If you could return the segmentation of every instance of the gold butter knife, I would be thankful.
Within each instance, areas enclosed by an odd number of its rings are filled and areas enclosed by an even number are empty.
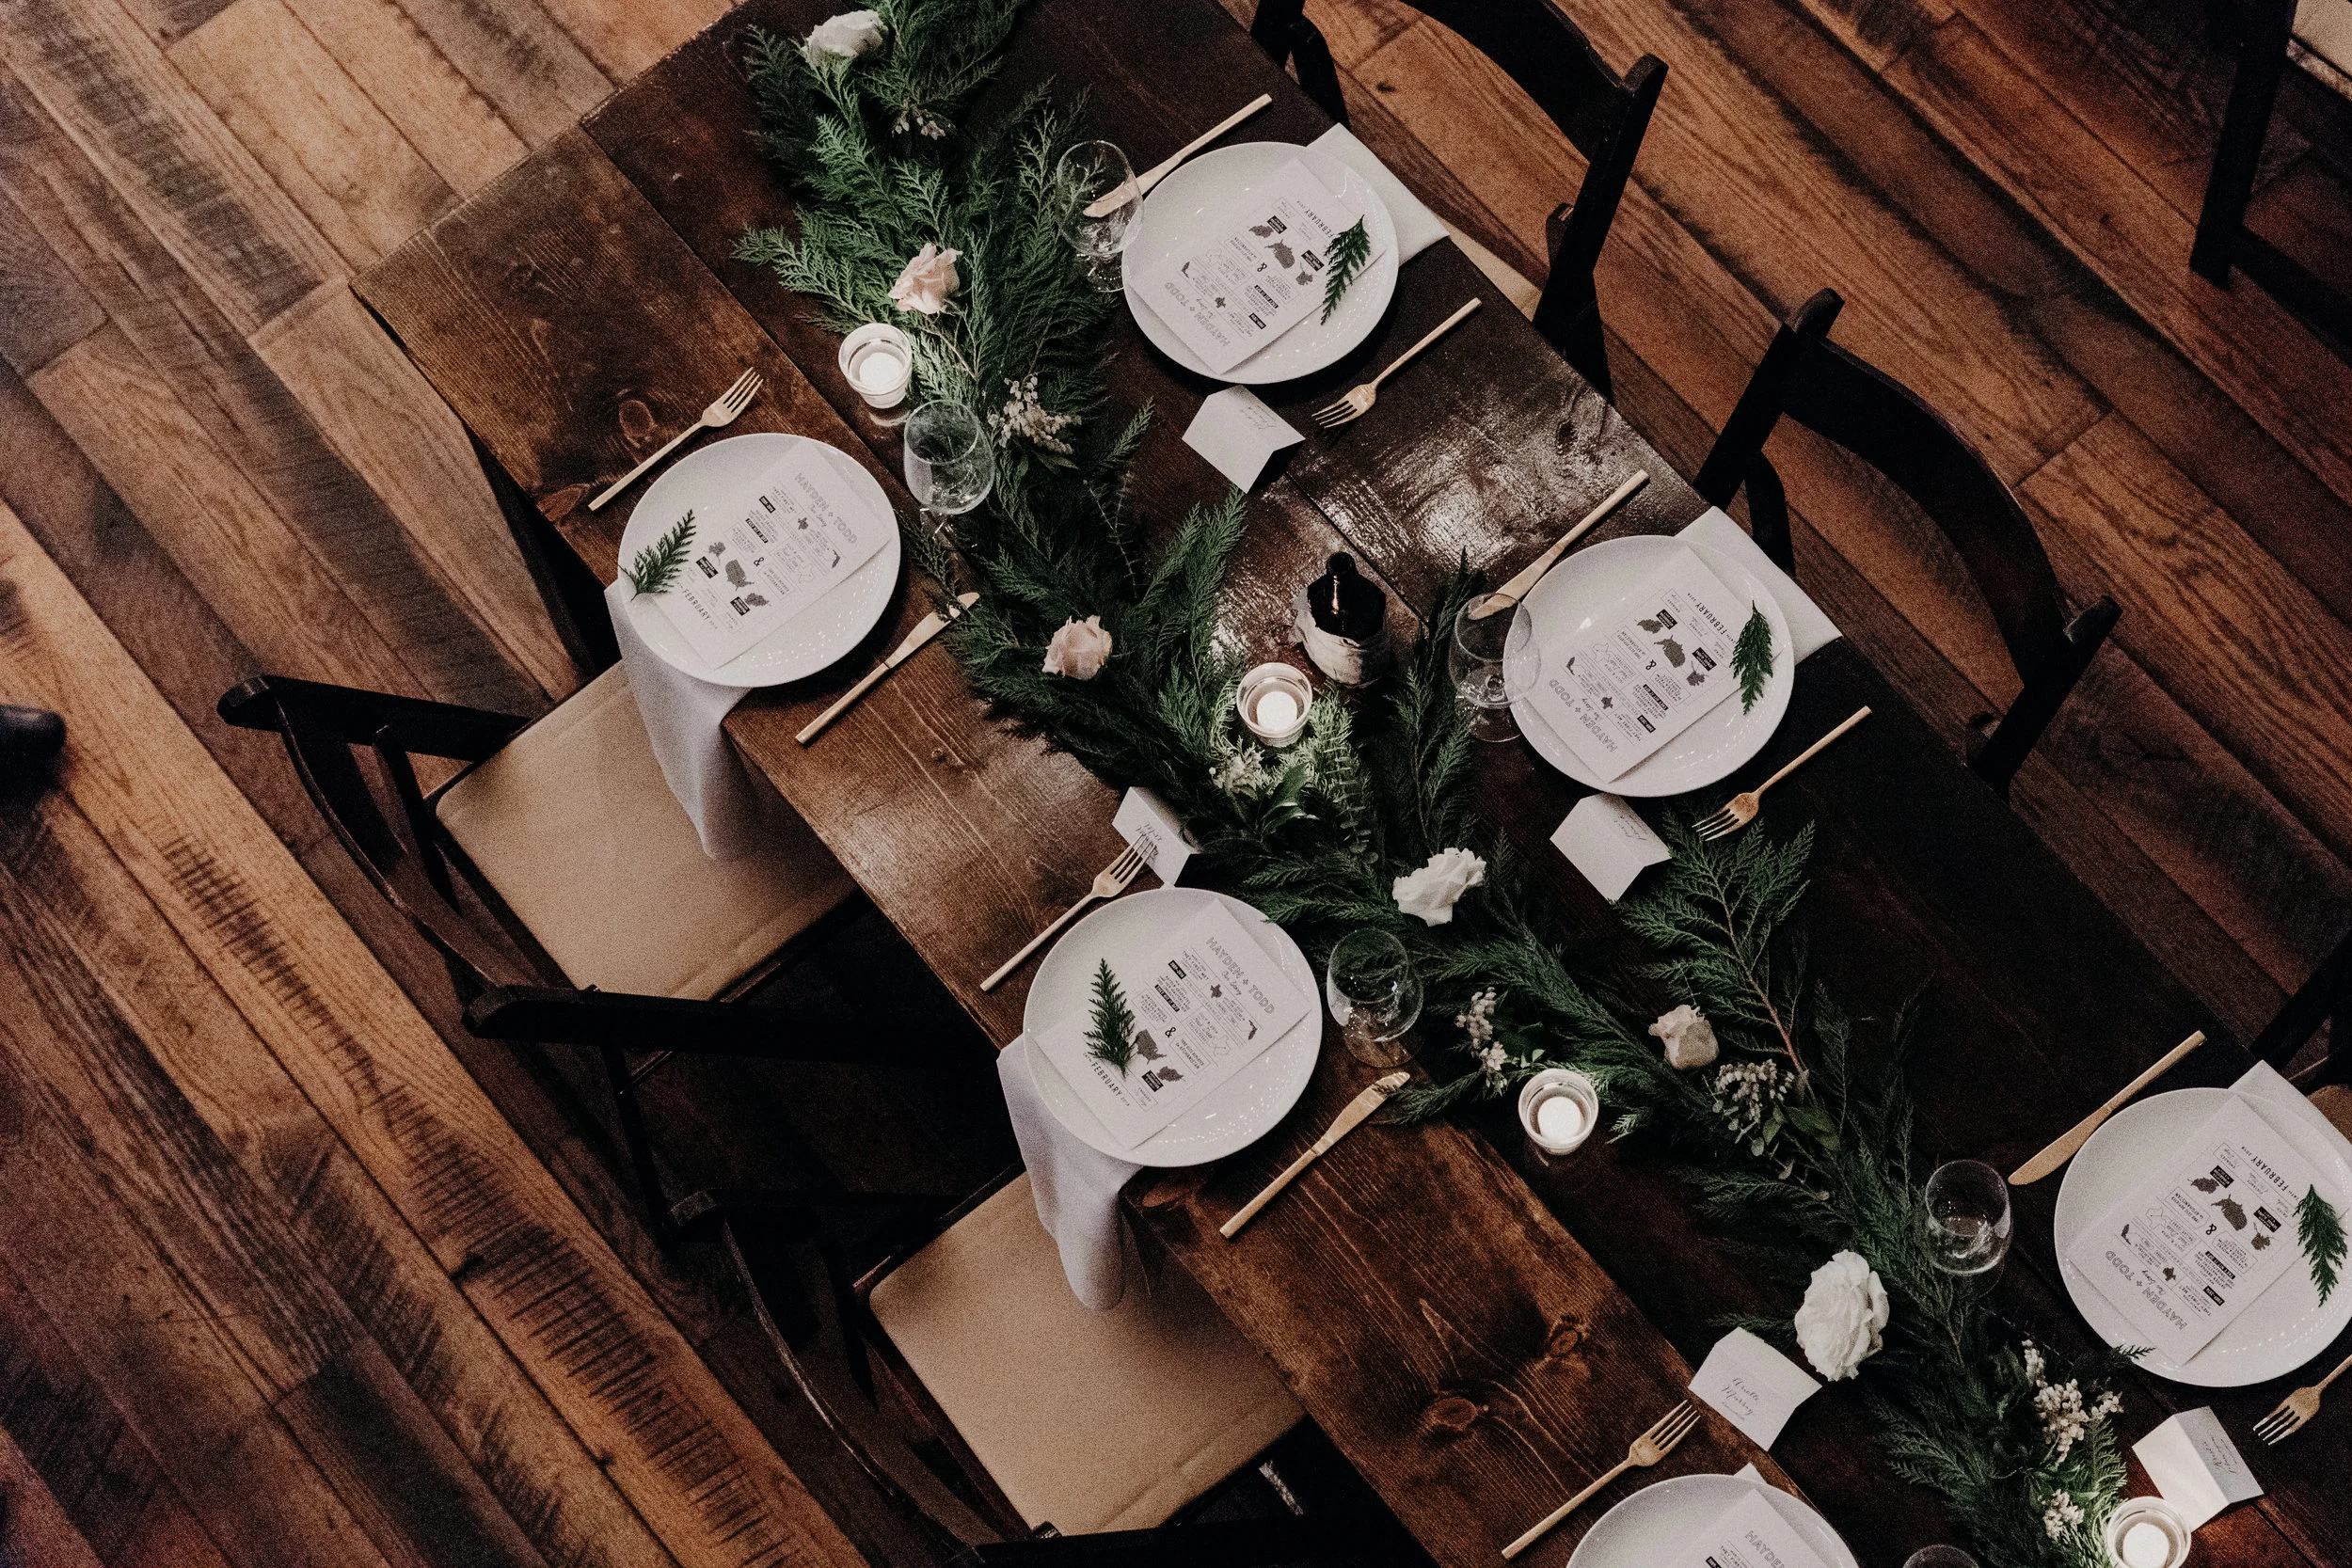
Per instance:
[[[1271,104],[1271,95],[1263,94],[1186,145],[1167,159],[1129,182],[1122,182],[1089,205],[1084,212],[1088,218],[1104,218],[1127,200],[1146,193],[1191,155],[1235,126]]]
[[[1533,591],[1545,574],[1567,548],[1648,481],[1646,470],[1637,470],[1536,559],[1470,611],[1470,620],[1481,620],[1513,606]]]
[[[977,592],[969,592],[957,598],[957,616],[948,618],[936,610],[925,617],[891,654],[796,736],[798,742],[805,747],[834,720],[885,676],[942,631],[948,623],[977,602]]]
[[[1386,1075],[1360,1092],[1335,1118],[1326,1132],[1220,1227],[1220,1234],[1229,1240],[1315,1161],[1380,1107],[1386,1100],[1408,1082],[1410,1073],[1401,1070]]]
[[[2147,1069],[2096,1110],[2010,1174],[2008,1180],[2014,1187],[2042,1180],[2065,1164],[2104,1122],[2149,1084],[2155,1080],[2205,1040],[2203,1031],[2196,1031]]]

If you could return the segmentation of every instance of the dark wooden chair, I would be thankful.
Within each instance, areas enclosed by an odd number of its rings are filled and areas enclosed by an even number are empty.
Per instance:
[[[1515,80],[1587,160],[1586,174],[1572,200],[1557,207],[1547,225],[1549,269],[1540,291],[1458,230],[1454,238],[1577,371],[1607,398],[1613,393],[1594,273],[1666,76],[1665,63],[1645,54],[1620,78],[1574,24],[1547,0],[1423,0],[1417,8],[1477,47]],[[1345,124],[1346,115],[1327,45],[1304,12],[1304,0],[1259,0],[1250,32],[1278,64],[1295,60],[1300,85],[1334,119]]]
[[[2291,65],[2289,50],[2297,0],[2210,0],[2208,11],[2216,40],[2237,50],[2238,62],[2217,139],[2190,256],[2191,269],[2218,286],[2230,287],[2233,268],[2244,272],[2288,309],[2344,345],[2352,345],[2352,296],[2246,225],[2280,86]]]
[[[1784,415],[1857,455],[1908,495],[1952,543],[1988,603],[2024,685],[2019,697],[1997,721],[1982,715],[1968,746],[1969,766],[2002,794],[2120,616],[2113,600],[2105,596],[2070,621],[2047,556],[2015,496],[1967,441],[1915,393],[1828,340],[1842,300],[1824,289],[1779,330],[1693,483],[1702,498],[1723,508],[1745,486],[1754,540],[1780,567],[1795,575],[1784,487],[1763,447]]]
[[[2327,1054],[2298,1076],[2298,1083],[2308,1090],[2334,1085],[2339,1093],[2352,1089],[2352,935],[2347,933],[2249,1047],[2251,1053],[2283,1072],[2324,1024],[2328,1030]]]

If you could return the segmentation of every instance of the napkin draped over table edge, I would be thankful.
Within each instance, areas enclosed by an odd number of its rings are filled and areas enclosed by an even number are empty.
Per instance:
[[[1030,1059],[1031,1042],[1025,1034],[1000,1051],[997,1060],[1000,1082],[1041,1223],[1057,1243],[1071,1288],[1083,1306],[1102,1312],[1117,1307],[1124,1292],[1126,1256],[1131,1247],[1118,1200],[1121,1189],[1144,1165],[1102,1152],[1069,1132],[1042,1101]]]
[[[625,577],[607,588],[605,596],[630,688],[656,758],[672,791],[696,829],[705,854],[715,861],[728,861],[753,852],[761,847],[765,781],[755,784],[722,728],[724,720],[751,688],[712,683],[684,673],[656,652],[633,625],[631,587]]]

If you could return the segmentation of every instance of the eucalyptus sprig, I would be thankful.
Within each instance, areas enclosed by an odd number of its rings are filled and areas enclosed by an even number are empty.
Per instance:
[[[1769,682],[1773,668],[1773,643],[1770,621],[1759,607],[1754,607],[1735,643],[1732,656],[1732,666],[1740,684],[1743,713],[1752,710]]]
[[[671,587],[689,558],[694,532],[693,512],[690,510],[657,541],[642,549],[624,572],[636,595],[658,594]]]
[[[2298,1234],[2322,1306],[2328,1301],[2338,1281],[2338,1271],[2346,1255],[2346,1242],[2341,1217],[2328,1202],[2312,1186],[2296,1205]]]
[[[1327,249],[1327,269],[1321,320],[1327,323],[1338,308],[1349,287],[1360,273],[1369,258],[1371,244],[1363,218],[1335,236]]]
[[[1136,1021],[1108,960],[1102,960],[1094,978],[1094,996],[1091,1024],[1086,1036],[1089,1055],[1117,1069],[1123,1079],[1127,1074],[1135,1053]]]

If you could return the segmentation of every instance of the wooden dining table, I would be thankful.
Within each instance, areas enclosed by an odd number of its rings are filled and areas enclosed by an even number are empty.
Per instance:
[[[1436,1124],[1367,1128],[1322,1161],[1232,1242],[1216,1227],[1309,1142],[1372,1074],[1330,1040],[1301,1102],[1268,1137],[1217,1165],[1140,1177],[1128,1195],[1137,1230],[1197,1277],[1438,1563],[1480,1568],[1676,1402],[1727,1314],[1790,1311],[1796,1290],[1727,1254],[1656,1150],[1600,1142],[1555,1162],[1527,1146],[1506,1106]],[[586,503],[751,366],[769,388],[734,428],[809,435],[859,457],[905,513],[896,427],[868,410],[835,368],[836,339],[804,301],[733,254],[744,230],[789,222],[793,196],[759,149],[740,63],[750,27],[800,36],[834,8],[827,0],[750,0],[368,273],[355,286],[565,548],[610,582],[628,503],[592,514]],[[2226,1084],[2249,1065],[2242,1049],[1960,757],[1960,736],[1932,728],[1850,641],[1805,659],[1775,738],[1700,809],[1761,777],[1863,705],[1873,717],[1773,794],[1755,832],[1818,832],[1806,922],[1815,971],[1871,1036],[1919,992],[1927,1000],[1911,1069],[1922,1162],[1969,1155],[2010,1168],[2194,1028],[2214,1037],[2159,1086]],[[1486,306],[1391,383],[1366,418],[1309,442],[1249,499],[1248,528],[1220,606],[1225,628],[1263,657],[1291,657],[1292,592],[1343,548],[1390,591],[1400,638],[1457,561],[1510,573],[1637,467],[1652,479],[1597,536],[1676,531],[1706,508],[1667,462],[1550,349],[1452,244],[1441,242],[1403,265],[1390,311],[1366,341],[1327,372],[1261,391],[1295,425],[1474,295]],[[987,993],[979,982],[1118,855],[1113,791],[1068,756],[984,710],[943,647],[927,648],[806,748],[793,736],[929,609],[905,591],[864,649],[825,674],[748,697],[726,729],[999,1047],[1020,1035],[1029,972]],[[1041,84],[1086,99],[1093,127],[1146,166],[1262,90],[1275,99],[1238,136],[1306,143],[1329,123],[1212,0],[1035,0],[974,119]],[[1868,1565],[1956,1534],[1934,1498],[1890,1470],[1854,1382],[1808,1402],[1768,1456],[1714,1417],[1660,1467],[1618,1481],[1524,1559],[1555,1568],[1611,1503],[1657,1477],[1755,1465],[1819,1507]],[[2132,1374],[2120,1429],[2134,1438],[2170,1410],[2211,1403],[2267,1490],[2198,1532],[2205,1560],[2256,1564],[2344,1561],[2352,1547],[2352,1411],[2331,1411],[2277,1449],[2254,1444],[2247,1429],[2300,1378],[2238,1390],[2198,1390]],[[1581,791],[1514,741],[1481,748],[1480,814],[1560,911],[1564,941],[1606,965],[1628,944],[1614,913],[1547,841]],[[1110,340],[1111,420],[1154,406],[1132,490],[1147,527],[1162,532],[1227,485],[1178,436],[1214,384],[1171,366],[1123,317]],[[2019,1333],[2071,1353],[2097,1348],[2058,1281],[2050,1180],[2017,1191],[2017,1245],[1992,1305]],[[1853,599],[1828,577],[1807,584],[1836,616]]]

